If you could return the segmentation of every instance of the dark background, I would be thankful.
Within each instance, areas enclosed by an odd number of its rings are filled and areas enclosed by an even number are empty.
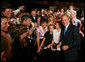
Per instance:
[[[69,5],[73,5],[79,8],[84,8],[84,0],[63,0],[49,1],[33,1],[25,0],[21,1],[23,0],[17,1],[19,0],[15,1],[14,0],[10,1],[1,1],[1,9],[6,7],[10,7],[9,6],[14,8],[15,9],[19,8],[17,7],[21,5],[27,6],[26,7],[26,11],[30,12],[33,8],[39,8],[37,9],[45,8],[49,8],[49,6],[56,6],[57,8],[68,7]]]

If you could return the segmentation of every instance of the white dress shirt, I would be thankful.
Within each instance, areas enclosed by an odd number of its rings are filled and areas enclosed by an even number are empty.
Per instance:
[[[67,25],[65,30],[66,32],[70,23],[67,24],[69,25]]]
[[[43,39],[45,33],[47,32],[47,27],[45,28],[46,30],[46,32],[43,30],[42,26],[41,26],[37,28],[37,32],[39,33],[40,37],[40,39]]]
[[[81,21],[75,17],[73,20],[74,24],[73,22],[73,25],[78,26],[78,24],[81,24]]]
[[[61,29],[58,33],[57,29],[54,29],[53,32],[53,39],[56,44],[58,44],[60,40],[60,37]]]
[[[32,18],[37,19],[35,17]]]

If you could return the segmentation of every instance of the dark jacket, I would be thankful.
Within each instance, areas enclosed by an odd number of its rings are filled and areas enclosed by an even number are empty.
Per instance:
[[[77,60],[78,56],[78,51],[80,44],[80,38],[79,29],[75,26],[71,24],[69,24],[69,25],[66,32],[65,37],[64,34],[64,28],[62,28],[61,33],[61,40],[60,41],[62,42],[62,46],[61,47],[65,45],[68,45],[69,47],[69,49],[65,51],[64,50],[65,60],[68,61],[72,61]]]
[[[34,20],[33,16],[31,16],[32,22],[37,22],[37,17],[36,15]]]

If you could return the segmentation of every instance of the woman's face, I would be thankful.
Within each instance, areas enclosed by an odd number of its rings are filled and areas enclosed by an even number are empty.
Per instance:
[[[54,19],[52,15],[49,19],[51,20],[49,21],[54,21],[52,20]]]
[[[37,21],[40,22],[41,18],[42,17],[38,17]]]
[[[42,24],[42,27],[46,27],[47,25],[46,21],[45,23],[44,21]]]
[[[55,27],[56,25],[56,29],[60,28],[59,23],[56,23]]]
[[[50,26],[49,29],[50,32],[53,32],[54,28],[54,26]]]

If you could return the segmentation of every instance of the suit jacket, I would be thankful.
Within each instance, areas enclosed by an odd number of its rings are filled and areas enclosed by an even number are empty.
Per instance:
[[[75,26],[71,24],[69,24],[69,25],[66,32],[65,37],[64,34],[64,28],[62,28],[61,33],[61,40],[60,40],[62,43],[62,47],[64,45],[68,45],[69,47],[69,49],[71,49],[75,47],[76,48],[80,47],[79,46],[80,40],[80,36],[78,27]]]
[[[37,15],[34,20],[33,16],[31,16],[32,20],[32,22],[37,22]]]
[[[68,45],[69,47],[69,49],[65,51],[64,50],[64,54],[66,58],[66,60],[76,60],[76,58],[78,54],[77,53],[79,48],[80,42],[80,36],[78,27],[75,26],[71,24],[69,24],[69,25],[66,32],[65,37],[64,34],[64,28],[62,28],[61,33],[61,37],[60,41],[62,42],[62,46],[61,47],[65,45]]]

